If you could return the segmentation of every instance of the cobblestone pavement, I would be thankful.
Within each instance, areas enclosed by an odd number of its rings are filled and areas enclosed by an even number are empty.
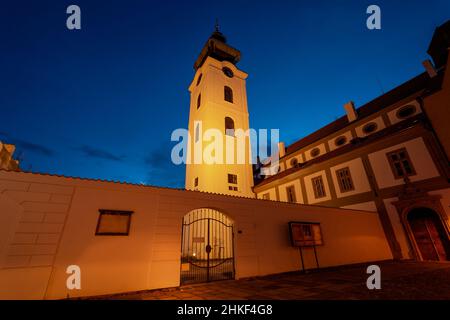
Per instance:
[[[215,282],[185,286],[175,288],[146,291],[98,297],[102,299],[165,300],[270,300],[274,299],[291,300],[327,300],[360,299],[439,299],[450,300],[450,263],[416,262],[384,262],[379,264],[381,271],[381,290],[368,290],[366,286],[367,277],[366,270],[367,265],[341,267],[303,274],[298,272],[245,279]]]

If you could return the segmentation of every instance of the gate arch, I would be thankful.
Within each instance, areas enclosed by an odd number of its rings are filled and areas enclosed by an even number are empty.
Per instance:
[[[222,280],[234,279],[235,274],[234,263],[234,230],[233,221],[225,214],[217,210],[209,208],[194,209],[188,213],[183,217],[182,226],[181,260],[180,283],[184,284],[206,282]]]

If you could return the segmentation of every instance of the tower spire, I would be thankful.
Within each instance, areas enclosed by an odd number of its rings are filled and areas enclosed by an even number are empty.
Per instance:
[[[215,32],[220,32],[219,29],[219,25],[218,18],[216,18],[215,23]]]
[[[240,59],[240,52],[236,49],[227,44],[227,40],[225,36],[220,32],[220,28],[219,23],[217,18],[216,18],[214,30],[208,39],[201,52],[194,65],[194,69],[196,70],[201,67],[201,66],[208,56],[212,57],[219,61],[228,61],[235,65]]]

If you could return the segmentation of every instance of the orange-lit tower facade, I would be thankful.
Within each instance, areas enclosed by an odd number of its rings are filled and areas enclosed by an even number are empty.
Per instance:
[[[190,97],[190,104],[189,125],[190,141],[187,154],[186,177],[185,185],[187,189],[249,197],[255,197],[252,190],[253,182],[252,166],[251,162],[250,139],[248,135],[244,136],[243,132],[248,133],[249,125],[249,117],[247,104],[246,85],[247,74],[235,66],[240,59],[240,52],[226,43],[226,39],[216,25],[216,30],[208,39],[194,65],[195,73],[193,80],[189,87]]]

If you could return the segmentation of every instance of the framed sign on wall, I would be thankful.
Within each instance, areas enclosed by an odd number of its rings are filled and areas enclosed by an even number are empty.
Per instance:
[[[297,247],[306,247],[319,246],[323,245],[323,241],[320,223],[308,222],[289,222],[289,227],[290,235],[292,246]]]
[[[320,223],[314,222],[289,222],[289,232],[292,246],[298,248],[300,254],[302,269],[303,272],[306,272],[305,267],[303,256],[302,248],[313,248],[314,254],[316,264],[316,268],[319,269],[319,261],[317,253],[316,246],[323,246],[323,239],[321,230]]]

